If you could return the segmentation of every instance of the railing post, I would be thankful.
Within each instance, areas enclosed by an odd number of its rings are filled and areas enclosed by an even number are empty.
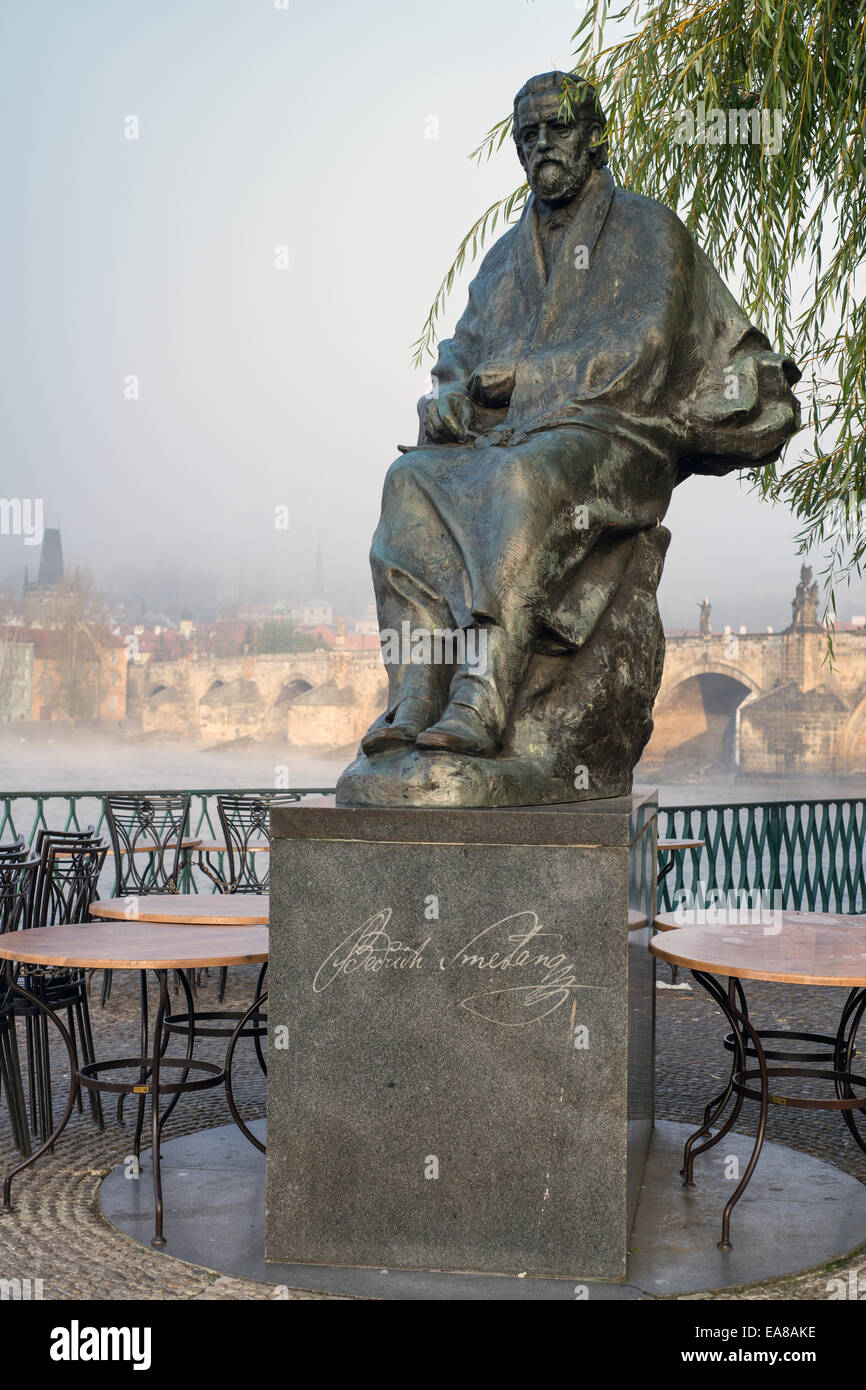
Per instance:
[[[764,804],[768,815],[768,834],[767,841],[770,854],[770,881],[768,886],[772,894],[771,905],[775,905],[775,892],[781,890],[782,881],[780,860],[782,836],[781,815],[784,803],[773,802]]]

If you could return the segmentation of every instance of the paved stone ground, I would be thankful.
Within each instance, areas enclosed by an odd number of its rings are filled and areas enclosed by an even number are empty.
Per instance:
[[[703,1106],[710,1097],[709,1082],[721,1089],[728,1074],[730,1057],[720,1042],[728,1027],[705,991],[681,971],[680,980],[690,984],[690,990],[657,989],[657,1036],[656,1103],[658,1117],[697,1124],[702,1118]],[[839,1114],[773,1105],[769,1114],[768,1139],[828,1161],[866,1184],[866,1154],[857,1145]],[[751,1018],[760,1028],[834,1033],[848,991],[841,989],[807,988],[750,981],[745,987]],[[808,1300],[829,1298],[827,1282],[842,1277],[847,1285],[849,1270],[860,1271],[860,1287],[866,1292],[866,1246],[856,1256],[831,1266],[748,1289],[688,1296],[695,1299],[787,1299]],[[832,1084],[801,1079],[784,1083],[784,1094],[831,1096]],[[757,1123],[757,1103],[746,1102],[734,1126],[739,1133],[755,1134]],[[866,1063],[862,1056],[866,1035],[863,1029],[860,1040],[859,1073],[866,1076]],[[670,968],[659,962],[658,981],[671,982]],[[701,1158],[695,1162],[699,1181]],[[860,1129],[866,1137],[866,1121]]]
[[[108,1101],[106,1131],[100,1134],[86,1114],[74,1116],[55,1150],[16,1180],[13,1189],[13,1213],[0,1217],[0,1279],[42,1279],[45,1299],[259,1299],[280,1298],[276,1287],[221,1275],[183,1263],[138,1244],[113,1229],[99,1214],[99,1182],[130,1153],[131,1122],[118,1126],[112,1103]],[[689,991],[658,991],[657,1114],[661,1118],[697,1123],[714,1078],[721,1085],[726,1076],[728,1055],[721,1048],[722,1019],[703,991],[693,984]],[[866,1159],[838,1116],[774,1107],[769,1138],[832,1162],[866,1183]],[[845,992],[753,984],[749,990],[750,1009],[760,1026],[833,1029]],[[137,1053],[138,1008],[137,977],[116,973],[108,1007],[99,1007],[100,976],[95,980],[92,1016],[98,1058]],[[862,1268],[862,1285],[866,1288],[866,1250],[842,1264],[747,1289],[695,1295],[691,1298],[782,1300],[826,1299],[828,1281]],[[165,1128],[167,1138],[228,1123],[231,1119],[221,1090],[185,1095]],[[234,1073],[236,1097],[246,1117],[255,1118],[264,1114],[265,1084],[249,1043],[239,1046]],[[256,976],[253,967],[231,970],[225,1007],[240,1007],[251,999]],[[16,1157],[4,1101],[0,1106],[0,1165],[3,1169]],[[62,1106],[65,1051],[54,1050],[56,1102]],[[214,1007],[216,972],[200,986],[201,1008]],[[221,1045],[201,1040],[196,1053],[220,1061]],[[742,1132],[754,1132],[754,1107],[746,1107],[736,1126]],[[323,1296],[298,1291],[289,1297],[312,1300]],[[659,966],[659,979],[669,980],[668,967]]]

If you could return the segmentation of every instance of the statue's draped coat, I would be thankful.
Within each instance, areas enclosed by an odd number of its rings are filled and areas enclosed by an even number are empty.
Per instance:
[[[517,369],[510,402],[495,412],[495,421],[518,436],[572,422],[629,440],[676,463],[676,482],[692,473],[720,473],[773,461],[798,422],[798,404],[790,387],[801,375],[793,360],[772,352],[767,337],[751,325],[710,262],[672,211],[652,200],[616,187],[607,168],[591,173],[548,281],[546,275],[534,197],[530,196],[518,225],[501,236],[484,258],[453,338],[442,343],[434,375],[444,390],[456,384],[484,396],[485,363],[511,358]]]

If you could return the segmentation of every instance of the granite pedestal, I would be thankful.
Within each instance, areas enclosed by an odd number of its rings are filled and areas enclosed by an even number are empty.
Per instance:
[[[655,894],[655,795],[541,808],[478,810],[284,807],[272,811],[272,841],[266,1257],[279,1262],[538,1275],[575,1279],[621,1279],[652,1125],[654,966],[648,947]]]

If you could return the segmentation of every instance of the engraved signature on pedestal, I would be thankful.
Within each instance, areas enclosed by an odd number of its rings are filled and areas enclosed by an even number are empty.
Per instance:
[[[383,908],[350,933],[329,953],[317,970],[313,982],[313,992],[322,993],[337,981],[360,973],[403,972],[410,974],[432,968],[444,973],[452,970],[489,972],[509,979],[509,972],[520,972],[521,983],[471,994],[460,1001],[461,1006],[478,1017],[505,1027],[520,1027],[535,1022],[562,1007],[578,984],[573,964],[563,953],[550,949],[547,942],[559,940],[561,934],[544,931],[536,912],[529,910],[515,912],[482,929],[451,956],[425,955],[433,939],[429,935],[419,944],[408,944],[390,933],[392,908]]]

